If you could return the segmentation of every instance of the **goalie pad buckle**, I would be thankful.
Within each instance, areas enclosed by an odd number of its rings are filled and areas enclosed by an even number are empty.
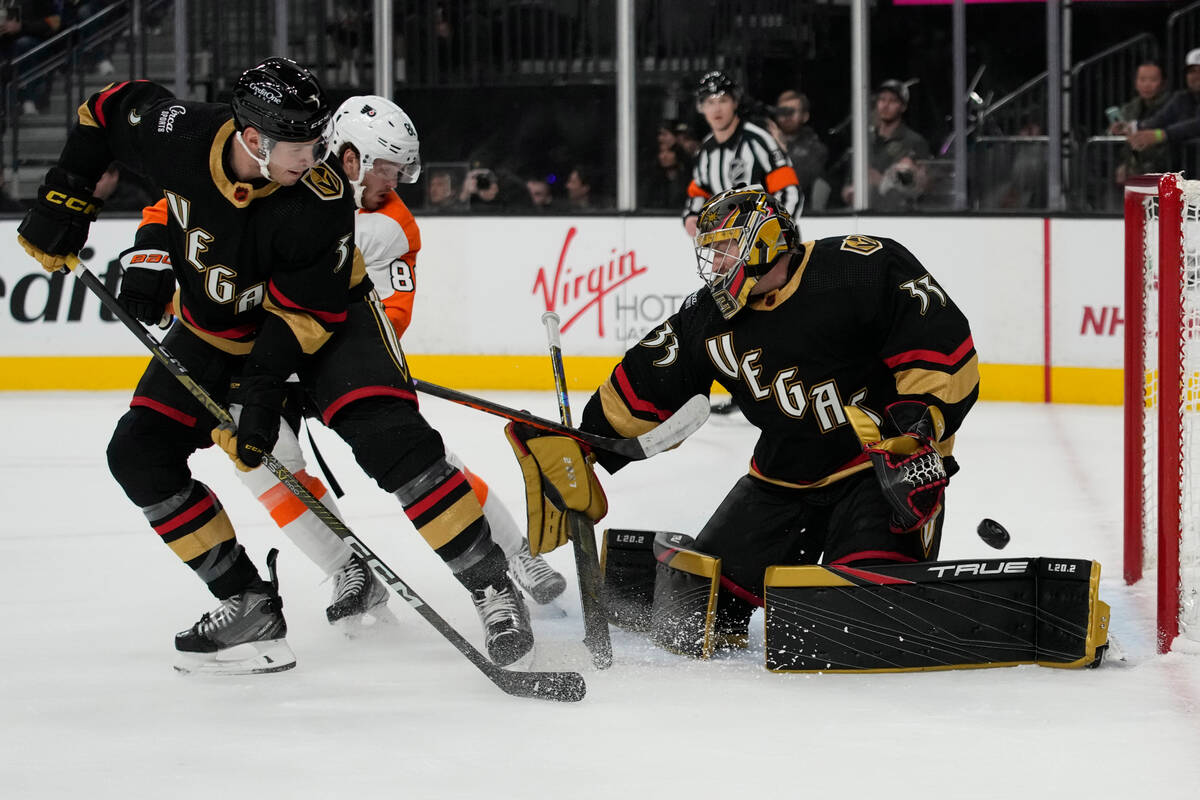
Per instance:
[[[1047,667],[1074,668],[1098,665],[1107,644],[1110,608],[1098,598],[1100,564],[1086,560],[1044,557],[914,563],[858,568],[847,566],[771,566],[765,574],[766,669],[778,672],[898,672],[1039,664]]]

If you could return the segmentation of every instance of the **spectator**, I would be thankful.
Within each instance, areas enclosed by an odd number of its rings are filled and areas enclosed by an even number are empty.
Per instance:
[[[93,31],[88,29],[87,23],[111,4],[111,0],[63,0],[63,30],[80,25],[82,35],[90,35]],[[107,42],[100,42],[91,51],[82,53],[81,61],[87,69],[92,69],[97,77],[105,78],[113,74],[116,68],[110,58],[111,52],[111,44]],[[116,14],[98,20],[99,25],[110,23],[116,20]]]
[[[494,212],[503,211],[511,207],[524,205],[517,199],[527,195],[527,189],[518,179],[506,172],[498,172],[491,169],[478,166],[468,171],[459,194],[459,203],[464,203],[473,212]]]
[[[428,177],[426,182],[427,192],[426,207],[432,210],[458,210],[466,208],[466,201],[460,202],[458,190],[456,190],[454,176],[455,170],[451,168],[438,168],[431,165],[427,172]],[[457,171],[461,172],[464,168],[460,167]]]
[[[656,140],[658,152],[678,145],[678,138],[676,134],[676,130],[680,123],[676,120],[670,119],[661,120],[656,130]]]
[[[683,213],[683,222],[689,239],[695,237],[698,211],[710,197],[742,185],[761,185],[797,223],[803,206],[804,198],[790,160],[773,136],[762,127],[741,119],[738,109],[741,94],[740,87],[722,71],[711,71],[701,78],[696,91],[697,109],[703,114],[712,131],[704,140],[694,165]]]
[[[539,177],[533,177],[526,180],[525,184],[529,197],[529,203],[532,210],[539,213],[550,213],[559,211],[561,205],[553,193],[551,185],[547,178]]]
[[[1162,107],[1168,97],[1161,65],[1152,60],[1147,60],[1138,66],[1135,79],[1135,97],[1119,108],[1119,120],[1111,126],[1110,132],[1115,134],[1120,132],[1123,123],[1140,123],[1152,116]],[[1122,163],[1118,165],[1114,176],[1116,185],[1124,185],[1127,176],[1169,171],[1170,161],[1169,147],[1164,143],[1153,145],[1141,151],[1128,150]]]
[[[1044,132],[1040,119],[1032,115],[1022,117],[1017,135],[1017,141],[1013,142],[1015,149],[1005,160],[1007,178],[988,192],[983,207],[992,208],[1019,209],[1044,208],[1047,202],[1046,147]]]
[[[681,122],[676,125],[674,130],[676,142],[682,147],[689,160],[693,162],[698,155],[701,145],[701,141],[696,135],[689,124],[685,122]]]
[[[1145,119],[1137,122],[1129,122],[1117,128],[1117,132],[1124,133],[1132,150],[1139,153],[1159,144],[1181,144],[1200,135],[1200,47],[1188,52],[1185,58],[1185,76],[1186,88],[1173,94],[1165,105]]]
[[[875,123],[869,136],[868,175],[870,193],[868,207],[873,210],[892,211],[912,210],[928,184],[928,177],[922,162],[932,156],[927,140],[904,123],[903,116],[909,104],[909,90],[903,82],[896,80],[886,80],[878,88],[875,103]],[[849,205],[854,201],[854,184],[848,181],[842,190],[842,200]]]
[[[597,190],[598,182],[598,177],[596,173],[590,166],[582,165],[576,165],[571,170],[565,184],[568,208],[572,211],[591,210],[612,208],[613,204],[602,197]]]
[[[691,175],[691,160],[681,145],[678,144],[658,151],[655,162],[647,176],[641,205],[645,208],[654,209],[676,209],[686,198]]]
[[[0,24],[0,60],[9,61],[29,52],[53,36],[60,30],[62,21],[57,0],[17,0],[8,4],[2,11],[6,18]],[[47,78],[43,77],[30,81],[17,91],[22,114],[31,115],[47,109],[49,102],[49,84]]]
[[[790,158],[801,188],[813,208],[824,209],[830,190],[828,183],[821,177],[825,169],[829,151],[816,132],[808,123],[810,118],[810,105],[806,94],[787,89],[778,96],[768,127]]]

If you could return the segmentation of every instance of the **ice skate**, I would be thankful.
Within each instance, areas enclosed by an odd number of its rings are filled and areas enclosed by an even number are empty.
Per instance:
[[[533,636],[527,607],[513,583],[506,578],[502,584],[488,586],[471,592],[473,601],[484,627],[486,646],[490,659],[499,666],[509,666],[529,653],[533,646]]]
[[[333,575],[334,585],[331,603],[326,610],[328,622],[340,626],[349,634],[378,622],[396,622],[395,618],[387,607],[388,591],[372,573],[369,566],[361,556],[354,555]]]
[[[566,579],[555,570],[540,556],[531,556],[528,542],[523,542],[520,550],[508,560],[510,574],[523,591],[539,605],[548,604],[562,594],[566,587]]]
[[[277,551],[272,549],[267,558],[271,582],[262,581],[242,592],[222,601],[220,606],[210,613],[205,613],[191,628],[176,635],[175,642],[178,658],[175,669],[186,674],[242,675],[284,671],[295,666],[296,658],[285,638],[287,632],[275,569]]]

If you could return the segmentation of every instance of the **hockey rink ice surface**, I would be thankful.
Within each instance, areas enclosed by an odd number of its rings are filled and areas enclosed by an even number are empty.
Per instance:
[[[2,798],[360,798],[638,798],[781,797],[1022,798],[1200,798],[1200,656],[1154,654],[1152,586],[1125,587],[1121,579],[1121,415],[1116,407],[982,403],[970,414],[956,446],[962,470],[951,483],[942,558],[998,557],[974,532],[983,516],[1000,520],[1013,536],[1003,555],[1095,558],[1103,565],[1101,597],[1113,607],[1113,632],[1126,657],[1095,670],[1067,671],[1033,666],[893,675],[775,675],[762,667],[761,612],[753,619],[750,651],[704,663],[674,656],[614,627],[612,669],[595,671],[585,650],[570,546],[548,556],[571,583],[556,607],[533,607],[536,669],[577,669],[588,681],[588,696],[576,705],[512,698],[500,692],[397,596],[389,603],[400,622],[351,640],[324,622],[330,588],[236,480],[230,462],[213,447],[192,458],[194,473],[217,491],[261,571],[269,547],[278,545],[281,586],[297,667],[285,673],[244,677],[183,677],[173,672],[173,635],[216,605],[199,580],[159,541],[107,472],[104,449],[130,393],[0,393],[6,456],[0,463],[0,793]],[[680,448],[602,479],[612,508],[600,527],[635,527],[695,533],[747,464],[756,432],[739,418],[714,418]],[[348,495],[340,502],[351,527],[441,615],[482,648],[481,628],[467,595],[415,533],[397,502],[364,477],[341,441],[318,425],[316,439]],[[449,443],[524,521],[520,473],[497,418],[424,396],[420,406]],[[558,418],[552,393],[483,392],[499,402]],[[572,396],[578,417],[587,395]]]

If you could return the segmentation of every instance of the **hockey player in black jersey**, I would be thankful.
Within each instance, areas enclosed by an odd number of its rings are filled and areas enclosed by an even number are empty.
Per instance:
[[[585,407],[581,429],[596,434],[631,437],[647,432],[697,392],[707,393],[714,381],[728,390],[760,434],[747,475],[738,481],[693,541],[695,550],[721,559],[716,629],[718,640],[743,642],[752,608],[762,605],[764,569],[775,564],[872,564],[935,560],[939,550],[945,485],[957,467],[951,454],[955,434],[979,393],[977,359],[967,319],[929,272],[900,243],[881,237],[850,235],[800,243],[791,217],[759,186],[719,193],[700,208],[695,246],[700,273],[708,287],[687,298],[681,309],[630,349]],[[610,473],[626,465],[618,456],[598,450],[594,456]]]
[[[232,524],[214,493],[190,474],[188,456],[216,441],[241,468],[256,468],[277,439],[285,381],[293,372],[322,419],[348,443],[366,473],[399,499],[416,528],[473,596],[485,627],[489,655],[500,664],[512,663],[533,647],[527,614],[496,614],[491,606],[521,604],[476,498],[462,472],[447,463],[440,435],[420,416],[403,355],[354,246],[354,195],[337,161],[322,161],[331,108],[314,75],[288,59],[272,58],[242,74],[234,85],[232,105],[183,101],[152,81],[129,81],[108,86],[80,105],[77,124],[18,230],[20,244],[49,271],[59,270],[83,245],[102,203],[92,195],[96,179],[116,160],[160,186],[167,203],[167,258],[129,266],[121,291],[121,303],[143,322],[158,322],[172,298],[177,319],[163,343],[210,395],[230,405],[239,429],[217,431],[203,406],[156,360],[147,368],[108,446],[109,469],[161,538],[206,584],[222,605],[176,637],[180,670],[231,673],[271,672],[294,666],[274,574],[265,582],[236,539]]]

